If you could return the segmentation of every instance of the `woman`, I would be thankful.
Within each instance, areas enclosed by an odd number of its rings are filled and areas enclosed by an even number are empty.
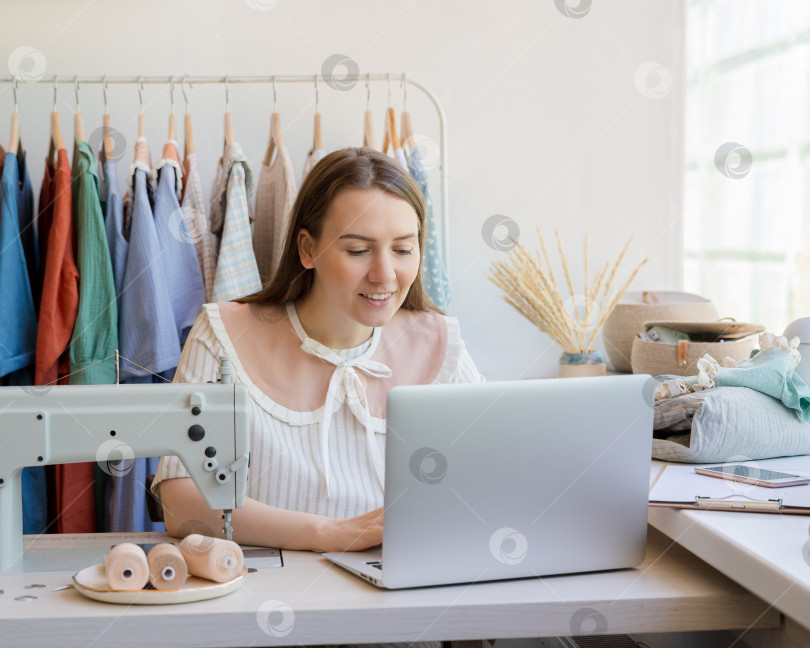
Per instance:
[[[292,210],[288,232],[276,273],[264,290],[232,303],[206,304],[189,335],[174,379],[179,382],[212,381],[223,353],[233,358],[237,381],[247,385],[250,393],[251,465],[245,507],[233,511],[234,540],[242,544],[328,551],[362,550],[382,542],[383,460],[386,394],[393,385],[482,381],[459,336],[457,321],[440,314],[421,288],[420,261],[425,235],[425,206],[415,181],[390,158],[372,150],[348,148],[329,154],[307,175]],[[221,528],[218,512],[209,509],[176,457],[163,457],[152,488],[162,499],[168,532],[179,536]]]

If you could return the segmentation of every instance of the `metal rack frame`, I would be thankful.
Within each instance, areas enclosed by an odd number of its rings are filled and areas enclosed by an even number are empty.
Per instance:
[[[323,82],[329,84],[323,75],[311,75],[229,76],[62,76],[42,77],[40,83],[48,82],[70,84],[161,84],[165,85],[186,83],[191,84],[241,84],[314,83]],[[408,84],[422,91],[430,100],[436,109],[439,120],[440,171],[441,199],[440,234],[445,266],[449,270],[449,201],[447,151],[447,122],[444,110],[436,94],[423,84],[414,80],[406,73],[397,74],[385,73],[368,73],[366,74],[347,74],[339,77],[340,83],[382,81],[400,80],[406,89]],[[14,84],[16,105],[16,92],[20,86],[20,80],[12,76],[0,77],[0,82]]]

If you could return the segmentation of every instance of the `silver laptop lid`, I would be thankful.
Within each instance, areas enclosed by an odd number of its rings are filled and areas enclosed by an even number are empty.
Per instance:
[[[645,554],[654,385],[648,375],[596,378],[532,380],[475,384],[407,386],[393,388],[388,395],[383,556],[383,583],[388,588],[421,586],[621,568],[640,564]]]

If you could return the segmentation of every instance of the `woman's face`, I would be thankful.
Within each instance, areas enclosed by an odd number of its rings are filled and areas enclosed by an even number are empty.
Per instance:
[[[329,306],[331,325],[350,327],[353,322],[370,328],[387,324],[401,306],[419,270],[420,260],[417,213],[408,202],[378,189],[365,190],[347,189],[337,195],[328,209],[320,238],[316,242],[306,230],[299,231],[299,251],[304,267],[316,270],[311,296],[316,303]]]

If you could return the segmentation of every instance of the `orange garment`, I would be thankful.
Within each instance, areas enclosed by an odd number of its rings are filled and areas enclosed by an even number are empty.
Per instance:
[[[56,165],[51,159],[46,160],[45,173],[40,193],[38,219],[41,256],[42,293],[39,316],[35,366],[35,384],[42,385],[52,383],[67,384],[66,376],[69,372],[69,356],[68,347],[78,311],[78,284],[79,276],[74,257],[75,240],[72,204],[71,173],[67,151],[61,148],[57,153]],[[89,488],[92,492],[93,463],[55,465],[49,475],[49,486],[54,492],[49,501],[53,503],[49,507],[50,519],[56,518],[58,532],[95,532],[94,510],[86,510],[87,497],[81,495]],[[92,524],[83,522],[91,519]]]
[[[59,149],[55,168],[50,159],[46,163],[45,175],[40,193],[39,206],[39,233],[41,248],[41,274],[43,280],[37,337],[35,369],[35,385],[41,385],[55,382],[59,377],[69,372],[69,359],[67,351],[78,309],[78,272],[74,259],[74,227],[72,215],[71,174],[66,149]]]

